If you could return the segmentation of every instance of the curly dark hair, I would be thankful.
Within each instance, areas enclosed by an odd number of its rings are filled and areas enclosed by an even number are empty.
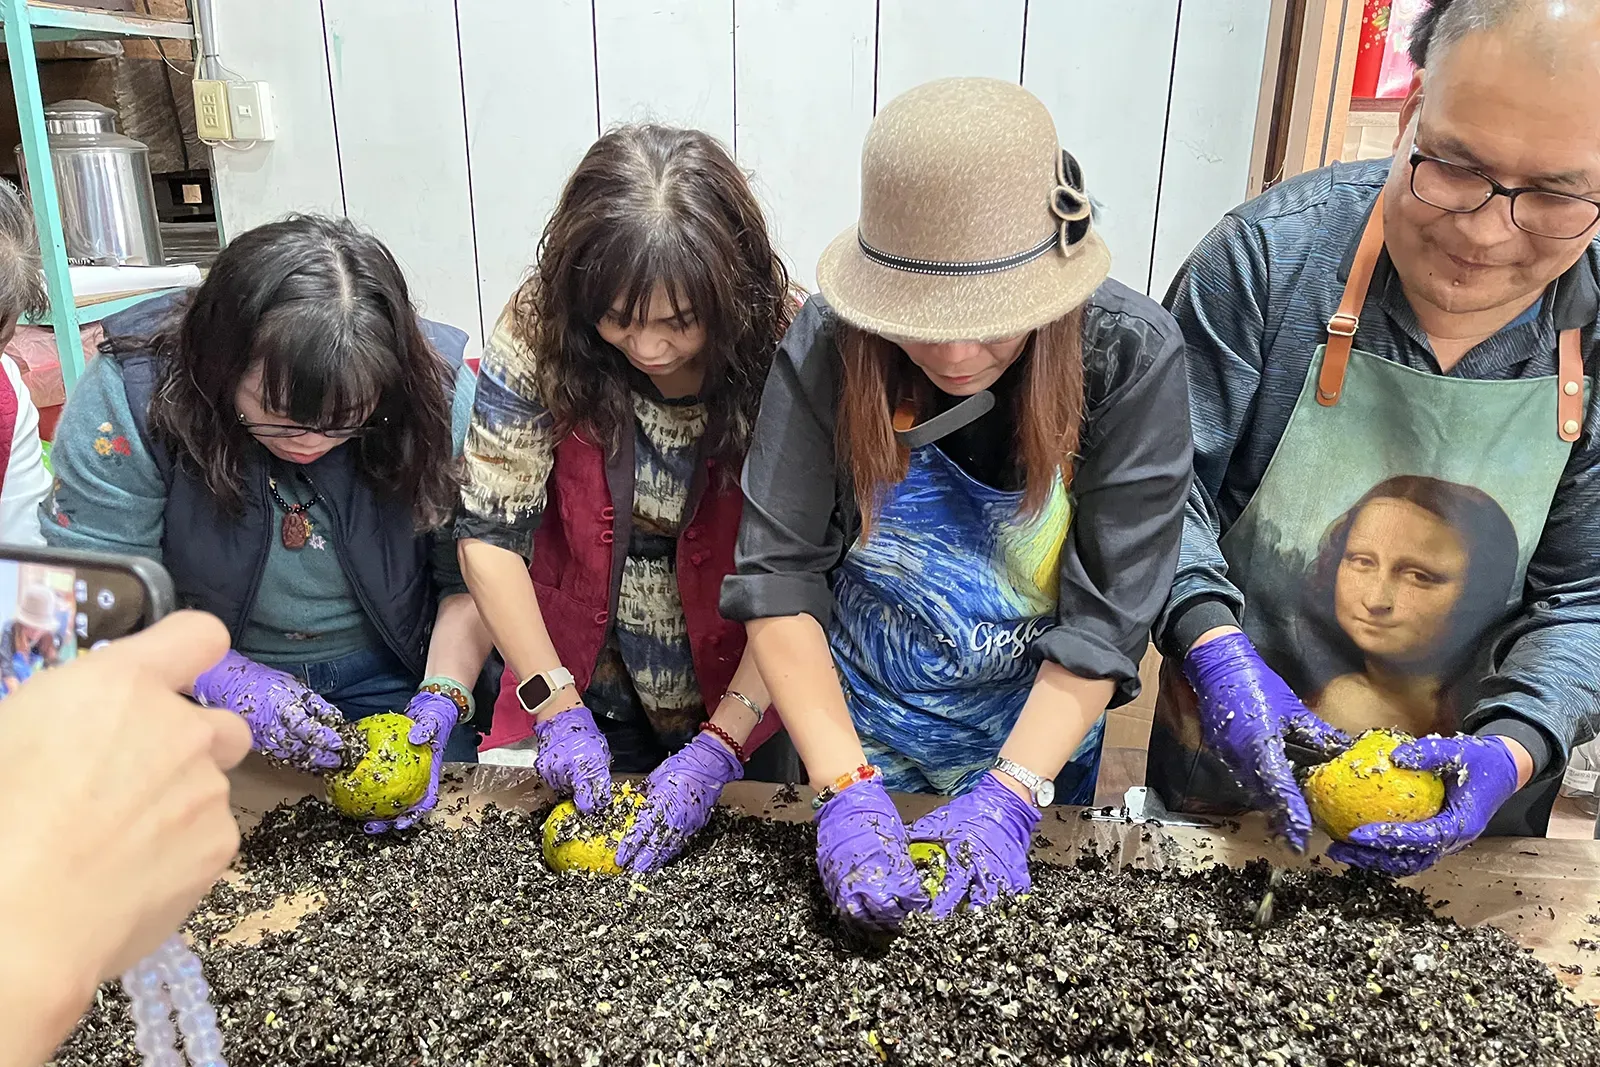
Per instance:
[[[179,461],[192,464],[226,512],[239,513],[245,455],[261,447],[241,424],[235,400],[241,381],[260,366],[264,408],[303,426],[340,426],[367,420],[371,431],[340,447],[356,449],[356,468],[381,494],[407,502],[419,531],[438,528],[453,514],[459,494],[459,469],[452,457],[450,367],[424,338],[401,268],[381,241],[346,220],[301,214],[239,234],[218,256],[206,280],[180,310],[150,338],[117,340],[106,347],[122,357],[149,350],[161,359],[148,419],[153,434]]]
[[[765,218],[743,173],[716,139],[701,131],[652,125],[625,125],[609,131],[591,147],[570,177],[539,242],[536,264],[514,299],[514,333],[536,356],[539,388],[558,437],[576,429],[615,450],[634,422],[629,385],[640,377],[623,356],[599,335],[597,326],[619,300],[625,326],[647,314],[656,286],[664,286],[676,315],[695,318],[706,329],[704,384],[700,396],[708,411],[707,445],[729,476],[737,477],[774,353],[798,307],[797,294],[769,236]]]
[[[1322,683],[1338,675],[1363,668],[1364,657],[1336,621],[1334,601],[1338,574],[1354,524],[1369,503],[1383,498],[1410,502],[1446,522],[1464,541],[1468,559],[1463,590],[1454,609],[1446,632],[1426,661],[1418,665],[1419,673],[1450,673],[1471,659],[1478,649],[1478,638],[1506,610],[1518,572],[1519,552],[1516,530],[1500,504],[1479,488],[1425,476],[1394,476],[1372,487],[1325,531],[1305,591],[1307,612],[1336,661],[1324,666]]]

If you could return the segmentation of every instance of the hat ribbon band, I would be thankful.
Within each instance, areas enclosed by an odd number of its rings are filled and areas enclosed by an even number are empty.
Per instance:
[[[892,269],[923,274],[945,276],[970,276],[998,273],[1024,265],[1040,258],[1057,246],[1060,235],[1054,231],[1033,248],[1006,257],[977,261],[936,261],[900,256],[877,249],[870,245],[858,232],[858,243],[863,253],[869,260]]]

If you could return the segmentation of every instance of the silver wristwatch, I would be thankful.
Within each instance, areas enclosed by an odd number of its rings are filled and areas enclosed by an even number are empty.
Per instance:
[[[1001,757],[994,762],[994,768],[1015,779],[1030,790],[1035,805],[1042,809],[1048,807],[1053,803],[1055,795],[1055,785],[1053,781],[1036,774],[1012,760]]]

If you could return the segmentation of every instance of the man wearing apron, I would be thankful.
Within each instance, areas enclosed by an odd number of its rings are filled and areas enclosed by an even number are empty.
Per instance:
[[[772,365],[742,482],[746,498],[733,575],[723,582],[723,614],[747,621],[755,659],[817,792],[818,866],[826,891],[848,917],[890,927],[910,911],[931,907],[937,917],[1029,888],[1028,852],[1044,806],[1093,800],[1106,707],[1137,694],[1139,660],[1175,565],[1192,465],[1181,333],[1156,303],[1108,279],[1109,253],[1092,226],[1081,169],[1062,149],[1045,105],[1014,83],[988,79],[944,79],[911,90],[879,110],[863,149],[861,219],[827,249],[818,268],[821,291],[795,318]],[[950,866],[939,893],[929,902],[909,853],[911,840],[943,846]],[[955,798],[906,830],[888,791],[934,792]]]
[[[1445,810],[1425,823],[1362,826],[1330,856],[1399,875],[1415,873],[1486,832],[1543,835],[1568,749],[1589,736],[1600,704],[1600,458],[1590,397],[1600,306],[1600,63],[1600,11],[1593,4],[1450,2],[1437,5],[1415,33],[1419,72],[1404,106],[1396,158],[1303,174],[1234,211],[1195,251],[1167,299],[1187,339],[1197,461],[1176,585],[1156,632],[1167,660],[1151,744],[1149,780],[1172,809],[1219,812],[1265,807],[1294,846],[1303,848],[1311,825],[1291,764],[1316,760],[1367,727],[1397,727],[1424,738],[1395,752],[1396,764],[1440,772],[1446,784]]]

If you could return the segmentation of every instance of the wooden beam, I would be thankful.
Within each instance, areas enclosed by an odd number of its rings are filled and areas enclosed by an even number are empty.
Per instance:
[[[1278,116],[1285,87],[1286,68],[1297,61],[1298,53],[1297,27],[1298,9],[1304,7],[1304,0],[1273,0],[1268,32],[1268,54],[1263,70],[1247,195],[1254,197],[1275,181],[1275,177],[1281,170],[1281,155],[1276,152]]]
[[[1348,114],[1364,2],[1360,0],[1309,0],[1296,80],[1284,166],[1285,177],[1324,166],[1340,158]]]

